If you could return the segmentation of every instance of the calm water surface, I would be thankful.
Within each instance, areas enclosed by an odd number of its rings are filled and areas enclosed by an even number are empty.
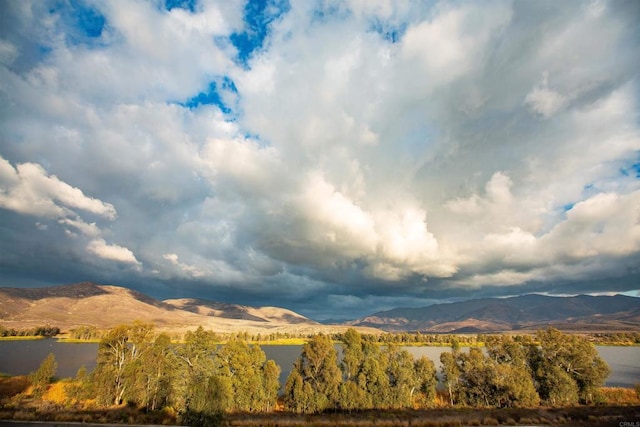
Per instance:
[[[36,370],[44,358],[51,352],[55,355],[58,366],[57,377],[73,377],[82,365],[89,371],[95,367],[98,344],[92,343],[61,343],[53,339],[36,340],[0,341],[0,373],[15,375],[23,375]],[[640,382],[640,347],[611,347],[597,346],[598,353],[608,364],[611,369],[611,373],[606,382],[606,386],[614,386],[631,387],[636,383]],[[280,382],[283,386],[294,362],[300,353],[302,346],[278,345],[265,345],[261,347],[268,359],[273,359],[281,368]],[[436,368],[440,367],[439,354],[451,350],[447,347],[404,347],[415,357],[426,356],[435,362]]]

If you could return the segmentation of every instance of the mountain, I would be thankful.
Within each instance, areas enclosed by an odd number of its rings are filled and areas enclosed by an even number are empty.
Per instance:
[[[0,287],[0,324],[6,328],[25,329],[48,324],[59,327],[64,331],[85,325],[104,329],[138,320],[155,324],[157,329],[173,332],[182,332],[199,326],[219,332],[229,332],[244,331],[255,333],[265,332],[330,333],[346,330],[346,326],[325,326],[287,309],[275,307],[253,307],[193,299],[177,299],[161,301],[128,288],[84,282],[76,284],[39,288],[16,288]]]
[[[315,322],[299,314],[287,309],[276,307],[259,307],[245,306],[198,299],[185,298],[183,299],[174,299],[164,300],[163,302],[178,309],[187,311],[201,315],[234,319],[239,319],[250,320],[260,322],[283,322],[292,324],[311,323]]]
[[[419,331],[439,333],[473,333],[540,329],[551,325],[566,330],[612,331],[617,330],[640,330],[640,298],[629,297],[621,295],[609,296],[595,296],[581,295],[573,297],[555,297],[533,294],[507,298],[487,298],[415,308],[398,308],[373,314],[344,324],[375,327],[388,331]]]

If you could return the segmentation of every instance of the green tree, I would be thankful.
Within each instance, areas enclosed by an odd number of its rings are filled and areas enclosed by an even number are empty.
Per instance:
[[[386,406],[393,408],[405,408],[413,406],[413,395],[420,385],[414,369],[414,360],[411,354],[395,345],[391,344],[382,352],[382,358],[385,362],[386,366],[386,372],[388,379],[388,390],[384,393]]]
[[[389,378],[386,371],[387,367],[387,358],[382,358],[378,348],[368,353],[363,362],[361,373],[358,377],[358,383],[360,387],[366,390],[366,397],[365,408],[385,408],[389,407],[390,395],[390,391]]]
[[[460,369],[457,362],[458,353],[457,348],[452,348],[452,352],[443,352],[440,357],[442,368],[443,381],[447,389],[451,405],[458,403],[460,391]]]
[[[176,347],[177,367],[179,371],[175,385],[176,389],[176,395],[174,401],[177,409],[181,411],[190,411],[200,413],[204,411],[212,414],[220,408],[210,406],[213,395],[220,395],[227,385],[215,380],[209,381],[215,373],[215,365],[214,361],[216,349],[216,336],[210,331],[205,331],[201,326],[194,331],[188,331],[185,335],[183,345]]]
[[[41,363],[38,369],[30,374],[29,374],[28,378],[33,388],[33,394],[37,397],[41,397],[45,392],[47,387],[51,382],[56,373],[57,367],[57,363],[53,353],[49,353]]]
[[[495,402],[498,407],[528,407],[537,406],[540,401],[539,396],[534,385],[531,374],[526,368],[505,363],[495,365],[494,388],[495,386]]]
[[[135,388],[138,370],[136,364],[153,335],[153,326],[139,322],[128,325],[119,325],[108,332],[100,342],[98,350],[97,365],[93,375],[96,394],[100,403],[119,405],[124,401],[125,393],[136,396]]]
[[[72,383],[67,388],[67,396],[71,404],[82,400],[91,398],[94,394],[93,389],[93,382],[84,365],[82,365],[77,372]]]
[[[417,382],[418,390],[421,394],[420,400],[424,403],[431,403],[435,399],[436,393],[436,387],[438,382],[436,374],[436,369],[433,361],[424,356],[415,361],[414,367],[416,382]]]
[[[280,375],[281,369],[274,360],[267,360],[263,368],[263,383],[264,397],[262,401],[263,405],[261,409],[264,411],[271,411],[274,407],[277,400],[278,394],[280,387],[279,377]]]
[[[468,353],[458,353],[456,359],[458,365],[460,370],[460,395],[463,403],[472,406],[496,406],[495,397],[496,397],[495,388],[495,365],[486,358],[480,349],[476,347],[471,347]]]
[[[127,395],[128,400],[135,402],[144,407],[152,410],[168,405],[173,391],[173,381],[172,368],[177,363],[170,337],[166,333],[162,333],[151,342],[147,341],[148,337],[143,337],[144,341],[138,345],[138,357],[131,362],[128,372],[131,379],[131,386]]]
[[[293,368],[286,380],[284,391],[283,400],[285,407],[289,410],[298,413],[312,412],[310,401],[312,392],[310,384],[305,382],[301,374],[300,359],[299,359],[294,362]]]
[[[527,357],[527,347],[533,343],[529,341],[516,340],[509,336],[489,336],[484,340],[488,356],[495,365],[495,373],[494,382],[497,405],[501,407],[521,406],[528,407],[539,405],[539,397],[534,384]]]
[[[598,391],[611,371],[604,361],[600,358],[594,345],[584,338],[577,335],[564,334],[553,328],[542,331],[538,331],[536,336],[539,342],[539,347],[530,347],[529,362],[535,377],[540,397],[554,405],[561,396],[567,396],[566,399],[575,400],[571,391],[575,388],[569,383],[573,381],[577,390],[577,399],[585,403],[593,403],[598,396]]]
[[[342,337],[342,350],[343,357],[340,364],[345,380],[348,381],[354,379],[360,372],[364,356],[362,337],[355,329],[349,328]]]
[[[276,399],[279,386],[277,379],[279,375],[279,367],[272,361],[267,361],[265,354],[258,345],[250,346],[242,339],[233,338],[216,353],[216,371],[221,380],[229,384],[229,396],[225,396],[225,400],[229,402],[229,406],[223,409],[246,411],[257,411],[273,407]]]
[[[329,337],[321,334],[315,336],[303,346],[302,354],[295,364],[285,386],[285,403],[289,409],[298,412],[320,412],[329,408],[335,408],[338,402],[341,379],[341,374],[337,362],[337,354]]]

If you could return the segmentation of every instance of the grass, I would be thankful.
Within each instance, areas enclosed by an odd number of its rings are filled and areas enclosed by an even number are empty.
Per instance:
[[[97,339],[79,339],[75,338],[59,337],[61,338],[57,338],[57,341],[61,343],[100,343],[101,339],[95,338]]]
[[[636,421],[640,413],[640,406],[578,406],[565,408],[518,408],[498,409],[452,408],[414,410],[361,411],[347,412],[328,412],[320,414],[298,414],[283,412],[259,413],[241,413],[225,414],[216,425],[231,427],[332,427],[336,426],[355,427],[438,427],[461,426],[511,425],[556,425],[579,426],[585,425],[602,426],[617,426],[624,421]],[[98,408],[94,406],[63,406],[50,402],[40,402],[36,404],[7,407],[0,407],[0,419],[27,420],[62,422],[145,424],[176,424],[181,422],[179,414],[169,408],[146,412],[142,409],[124,405],[108,408]]]
[[[302,345],[306,344],[309,340],[308,338],[282,338],[268,341],[251,341],[247,343],[252,344],[257,344],[261,346],[276,345]]]
[[[578,426],[584,425],[603,426],[618,426],[621,422],[640,420],[640,398],[634,389],[616,388],[601,388],[605,400],[602,405],[565,407],[505,408],[432,407],[425,409],[391,410],[364,410],[348,412],[334,411],[318,414],[296,414],[280,410],[260,413],[229,413],[220,418],[215,417],[215,425],[230,427],[332,427],[336,426],[355,427],[433,427],[507,425],[555,425]],[[61,380],[49,385],[41,400],[32,397],[27,376],[14,377],[0,377],[0,419],[63,422],[136,424],[178,424],[184,421],[172,408],[150,411],[130,405],[123,405],[104,408],[96,405],[95,401],[70,402],[67,394],[68,386],[73,380]]]
[[[600,389],[604,402],[609,405],[640,405],[640,394],[636,390],[631,388],[613,387],[604,387]]]
[[[0,337],[0,341],[10,341],[29,340],[38,340],[47,338],[48,337],[40,336],[3,336],[5,337]]]

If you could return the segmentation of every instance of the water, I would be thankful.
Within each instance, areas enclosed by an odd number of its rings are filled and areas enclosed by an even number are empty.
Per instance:
[[[24,375],[37,369],[45,357],[50,353],[54,354],[58,367],[56,376],[61,377],[73,377],[79,368],[84,365],[88,372],[95,368],[98,344],[94,343],[61,343],[54,339],[41,339],[39,340],[22,340],[0,341],[0,373],[15,375]]]
[[[82,365],[89,371],[95,367],[98,344],[92,343],[61,343],[53,339],[36,340],[0,341],[0,373],[15,375],[23,375],[36,370],[44,358],[51,352],[55,355],[58,366],[57,377],[73,377]],[[640,347],[614,347],[596,346],[598,352],[611,369],[611,373],[606,382],[605,386],[626,387],[632,387],[640,381]],[[293,364],[300,353],[302,346],[275,345],[265,345],[261,347],[268,359],[273,359],[281,368],[280,382],[283,386],[291,370]],[[440,366],[440,354],[450,350],[446,347],[426,347],[404,347],[415,357],[426,356],[434,362],[438,369]]]
[[[610,366],[611,372],[606,382],[606,386],[619,387],[631,387],[640,381],[640,347],[636,346],[632,347],[600,346],[596,346],[599,354],[605,361]]]

